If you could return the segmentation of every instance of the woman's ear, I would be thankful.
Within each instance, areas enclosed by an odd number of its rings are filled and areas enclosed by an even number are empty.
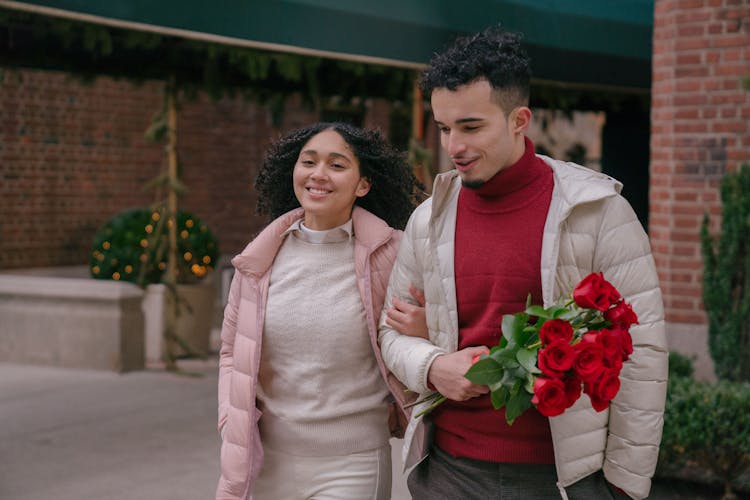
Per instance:
[[[366,195],[370,191],[371,185],[370,180],[365,177],[360,177],[355,193],[357,197],[362,197]]]

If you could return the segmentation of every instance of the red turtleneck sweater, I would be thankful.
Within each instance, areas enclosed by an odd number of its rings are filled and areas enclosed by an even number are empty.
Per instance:
[[[553,173],[549,166],[535,156],[533,144],[526,138],[524,155],[513,165],[501,171],[478,189],[460,188],[455,237],[455,274],[459,327],[459,349],[477,345],[494,346],[501,340],[501,315],[519,312],[525,308],[526,298],[530,292],[534,304],[542,303],[540,264],[543,230],[550,203],[553,186]],[[548,419],[532,408],[517,418],[512,426],[507,426],[504,409],[494,410],[488,395],[461,402],[448,401],[432,412],[436,427],[435,444],[453,456],[508,463],[555,463]]]

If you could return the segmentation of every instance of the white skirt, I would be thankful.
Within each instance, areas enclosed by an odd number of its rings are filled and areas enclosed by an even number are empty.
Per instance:
[[[252,500],[389,500],[391,493],[392,470],[390,442],[384,446],[373,450],[341,456],[332,456],[316,457],[292,455],[265,447],[263,467],[253,489]]]

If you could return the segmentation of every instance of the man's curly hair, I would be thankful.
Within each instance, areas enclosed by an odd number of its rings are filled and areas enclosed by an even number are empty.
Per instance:
[[[359,163],[360,175],[368,179],[372,187],[365,196],[356,198],[355,203],[379,217],[394,228],[403,229],[410,215],[423,193],[423,187],[415,177],[405,155],[392,147],[379,131],[362,129],[346,123],[317,123],[292,132],[271,145],[267,151],[255,183],[258,193],[257,212],[272,219],[300,206],[293,189],[293,171],[302,148],[312,137],[325,130],[332,130],[338,133],[351,148]]]
[[[500,26],[493,26],[473,35],[457,38],[454,43],[441,53],[435,54],[430,63],[429,68],[424,71],[421,77],[420,86],[424,95],[429,98],[435,89],[445,88],[454,92],[458,87],[484,78],[491,84],[496,101],[506,113],[519,106],[527,106],[529,101],[529,91],[531,74],[529,57],[521,46],[522,35],[506,31]]]

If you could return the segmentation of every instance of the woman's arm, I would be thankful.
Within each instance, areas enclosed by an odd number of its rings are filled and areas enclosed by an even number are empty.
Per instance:
[[[429,338],[425,312],[425,299],[424,292],[412,285],[408,288],[414,303],[393,296],[392,305],[386,312],[386,316],[385,323],[399,333],[405,335],[427,339]]]

